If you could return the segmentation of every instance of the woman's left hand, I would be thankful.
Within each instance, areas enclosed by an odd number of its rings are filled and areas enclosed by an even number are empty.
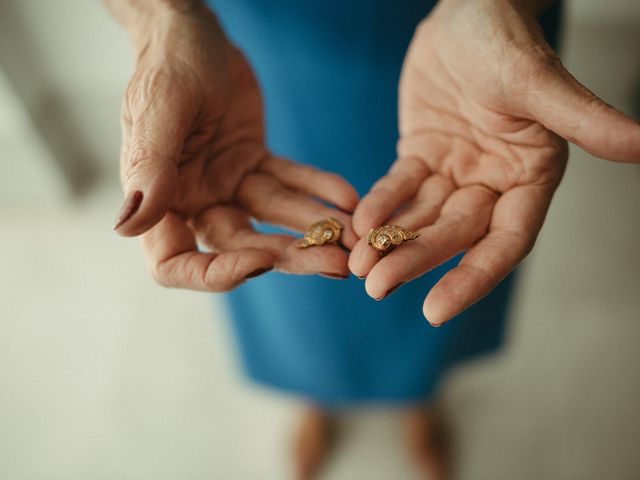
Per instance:
[[[640,125],[601,101],[570,75],[545,41],[533,14],[522,3],[506,0],[443,0],[417,30],[405,60],[400,85],[400,136],[398,158],[387,175],[377,182],[354,212],[354,229],[361,238],[348,260],[352,273],[366,277],[367,294],[379,300],[399,285],[420,276],[466,250],[458,266],[449,271],[427,295],[422,311],[433,326],[442,324],[489,293],[531,250],[541,227],[554,192],[560,182],[568,156],[566,139],[602,158],[624,162],[640,162]],[[422,235],[381,259],[367,243],[367,231],[386,222],[419,231]]]

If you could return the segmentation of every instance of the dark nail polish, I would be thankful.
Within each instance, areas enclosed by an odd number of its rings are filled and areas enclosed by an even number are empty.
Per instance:
[[[349,275],[345,275],[334,273],[320,273],[321,276],[326,277],[333,279],[348,279]]]
[[[386,298],[394,292],[400,287],[402,286],[404,282],[402,282],[389,289],[386,293],[386,294],[381,297],[376,299],[378,301],[382,300]]]
[[[347,253],[350,253],[351,251],[350,249],[343,244],[341,240],[340,239],[337,243],[337,244],[341,249]]]
[[[143,193],[140,191],[134,191],[127,197],[123,205],[117,220],[113,228],[116,230],[129,220],[138,210],[140,206],[143,199]]]
[[[272,270],[274,268],[272,267],[268,267],[266,268],[262,268],[248,274],[245,278],[248,279],[254,278],[267,272]]]

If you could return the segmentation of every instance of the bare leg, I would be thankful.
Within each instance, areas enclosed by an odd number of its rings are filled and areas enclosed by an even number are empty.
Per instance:
[[[309,405],[305,407],[300,417],[294,439],[293,452],[294,456],[296,479],[301,480],[312,480],[316,477],[330,456],[335,438],[335,421],[329,412],[318,407]]]
[[[425,479],[434,480],[445,480],[449,478],[450,472],[450,439],[441,413],[432,406],[414,406],[406,411],[406,437],[410,454]]]

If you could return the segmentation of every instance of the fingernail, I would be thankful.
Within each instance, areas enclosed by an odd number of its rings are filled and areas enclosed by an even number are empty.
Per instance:
[[[116,230],[129,220],[138,210],[140,206],[143,199],[143,193],[140,191],[134,191],[127,197],[123,205],[117,220],[113,228]]]
[[[349,275],[345,275],[334,273],[320,273],[319,275],[333,279],[348,279]]]
[[[376,299],[378,301],[380,301],[386,298],[394,292],[400,287],[402,286],[404,282],[401,282],[393,287],[387,291],[385,295]]]
[[[365,275],[363,276],[357,276],[358,279],[363,280],[367,278],[367,276]]]
[[[351,251],[350,249],[343,244],[341,240],[340,239],[337,243],[337,244],[341,249],[347,253],[350,253]]]
[[[262,268],[250,273],[246,275],[245,279],[249,279],[254,278],[267,272],[273,270],[273,267],[269,267],[265,268]]]
[[[429,322],[431,326],[435,328],[439,328],[443,326],[448,322],[447,321],[440,323],[436,324]]]

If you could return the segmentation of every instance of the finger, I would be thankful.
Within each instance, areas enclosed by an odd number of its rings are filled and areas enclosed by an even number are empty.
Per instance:
[[[314,274],[318,273],[333,278],[347,278],[349,273],[347,267],[347,253],[340,247],[333,245],[326,245],[321,248],[310,248],[302,249],[297,247],[298,239],[288,235],[264,234],[256,232],[251,225],[247,215],[241,210],[230,207],[214,207],[206,211],[197,218],[194,225],[200,243],[219,252],[227,252],[239,249],[258,249],[268,253],[274,258],[274,269],[282,272],[298,274]]]
[[[336,218],[342,225],[341,243],[350,249],[355,245],[357,238],[353,231],[351,217],[343,211],[328,206],[302,193],[289,189],[272,176],[264,174],[252,174],[245,179],[238,190],[237,197],[238,201],[258,220],[282,226],[300,232],[305,232],[311,224],[330,217]]]
[[[186,288],[194,290],[219,292],[231,290],[243,282],[273,268],[274,260],[272,255],[262,250],[253,248],[244,248],[221,253],[203,253],[198,251],[193,232],[179,217],[172,212],[168,212],[161,221],[142,236],[142,243],[147,262],[156,281],[162,285],[170,287]]]
[[[510,272],[517,266],[531,250],[546,215],[554,190],[552,186],[524,186],[514,188],[500,197],[495,206],[489,233],[466,253],[457,267],[449,271],[434,287],[427,296],[423,308],[424,315],[433,326],[441,325],[485,296]]]
[[[389,220],[390,224],[398,225],[413,230],[427,226],[433,223],[438,217],[445,201],[454,191],[455,185],[452,180],[436,173],[427,178],[422,185],[416,195],[414,200],[407,208],[400,211]]]
[[[134,78],[127,92],[123,114],[123,146],[121,156],[121,179],[125,195],[125,205],[114,227],[118,233],[127,236],[137,235],[146,231],[159,221],[168,209],[175,193],[177,182],[177,168],[186,135],[195,114],[190,99],[186,98],[182,88],[174,86],[166,75],[154,70],[146,70]]]
[[[443,208],[441,217],[432,225],[418,231],[422,234],[417,239],[404,244],[381,259],[369,272],[365,286],[367,293],[375,299],[381,299],[398,286],[429,271],[470,247],[485,235],[491,218],[491,212],[496,199],[495,193],[483,187],[471,186],[459,190],[452,194]]]
[[[359,202],[359,196],[354,187],[342,177],[334,173],[326,172],[310,166],[296,163],[279,157],[272,156],[261,164],[262,171],[276,178],[283,184],[292,189],[318,197],[348,212],[353,212]]]
[[[573,77],[556,58],[552,57],[549,62],[540,62],[540,67],[529,94],[525,97],[525,106],[530,114],[547,128],[594,155],[609,160],[624,162],[640,162],[640,123],[620,113],[595,95]]]
[[[407,201],[413,197],[429,174],[427,166],[419,159],[415,157],[403,157],[395,162],[387,175],[383,177],[374,185],[369,193],[361,200],[354,213],[353,223],[356,234],[360,237],[365,236],[370,229],[381,225],[399,208]]]
[[[420,188],[415,198],[407,208],[399,212],[389,220],[390,224],[399,225],[411,230],[417,230],[432,224],[439,216],[443,205],[446,199],[453,191],[455,187],[452,181],[440,175],[436,174],[427,178]],[[380,260],[380,255],[369,244],[365,235],[356,243],[349,257],[349,267],[352,273],[361,278],[366,277],[375,264]]]
[[[367,236],[360,238],[351,251],[348,262],[349,270],[360,279],[366,278],[369,273],[376,263],[380,260],[380,256],[378,252],[368,244]]]

